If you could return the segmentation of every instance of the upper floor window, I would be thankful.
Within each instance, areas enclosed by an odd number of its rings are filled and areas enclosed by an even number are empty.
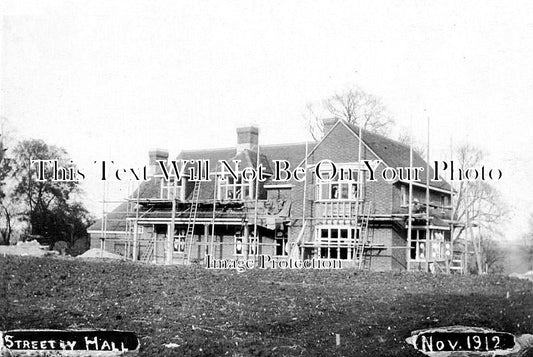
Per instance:
[[[443,209],[449,206],[450,204],[449,200],[449,196],[445,195],[441,195],[441,208],[443,208]]]
[[[408,187],[404,186],[406,185],[402,185],[400,186],[401,202],[401,206],[408,206],[409,204],[409,196]]]
[[[253,198],[253,180],[247,181],[243,180],[240,174],[236,180],[232,175],[227,175],[224,180],[219,177],[218,180],[218,189],[217,196],[219,200],[244,200]]]
[[[178,199],[183,200],[184,189],[183,180],[178,180],[174,177],[170,177],[169,180],[161,179],[160,198],[163,199],[173,199],[174,197]]]
[[[317,185],[317,196],[318,200],[356,200],[358,195],[358,191],[362,186],[362,182],[358,178],[358,170],[353,168],[353,165],[349,165],[343,166],[337,165],[339,169],[337,173],[334,177],[331,177],[327,174],[323,175],[324,180],[318,180]],[[362,180],[364,178],[364,171],[361,169],[359,173]]]

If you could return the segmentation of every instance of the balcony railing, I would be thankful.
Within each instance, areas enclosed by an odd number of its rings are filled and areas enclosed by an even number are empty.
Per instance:
[[[316,218],[341,219],[349,219],[355,217],[357,208],[357,201],[330,201],[326,202],[316,202]],[[363,212],[359,211],[359,215]],[[361,205],[359,208],[361,209]]]

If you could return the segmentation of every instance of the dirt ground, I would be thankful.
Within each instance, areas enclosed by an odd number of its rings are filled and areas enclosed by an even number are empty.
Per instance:
[[[425,328],[452,325],[487,327],[516,334],[533,333],[533,283],[527,280],[510,279],[502,276],[436,276],[420,273],[376,273],[351,270],[329,271],[250,270],[244,273],[232,271],[214,271],[194,266],[150,266],[139,263],[115,261],[87,261],[65,258],[7,257],[0,257],[1,279],[0,292],[0,321],[2,329],[45,328],[49,329],[90,328],[130,330],[138,334],[141,342],[140,356],[414,356],[421,355],[405,342],[411,331]],[[336,334],[340,334],[340,346],[336,346]]]

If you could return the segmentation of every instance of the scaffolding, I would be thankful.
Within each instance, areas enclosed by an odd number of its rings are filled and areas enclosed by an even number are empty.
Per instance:
[[[329,259],[334,251],[333,258],[345,259],[348,266],[354,267],[361,270],[370,270],[372,266],[372,258],[375,253],[382,251],[386,248],[384,244],[374,243],[374,228],[371,222],[375,220],[375,203],[367,198],[366,180],[362,177],[362,129],[359,127],[356,169],[356,181],[348,181],[350,185],[356,185],[355,197],[351,200],[346,201],[318,203],[316,196],[313,201],[316,210],[306,217],[306,207],[307,181],[304,186],[302,229],[297,239],[298,244],[302,241],[303,233],[307,227],[308,221],[310,226],[314,226],[318,223],[321,228],[315,228],[312,234],[314,239],[305,241],[301,245],[302,250],[311,250],[320,257],[324,255]],[[335,227],[334,222],[342,222],[342,228],[338,232],[338,236],[334,238],[322,239],[318,230],[325,229],[331,229],[325,227]],[[306,145],[304,165],[306,171],[314,165],[308,163],[310,154]],[[372,195],[375,195],[375,186],[372,186]],[[346,237],[340,237],[343,232]],[[299,257],[304,256],[303,251]]]
[[[103,252],[106,248],[106,241],[122,242],[120,253],[127,259],[156,264],[189,264],[208,255],[228,253],[237,244],[241,245],[240,253],[235,252],[239,259],[255,259],[263,249],[276,249],[276,236],[272,243],[261,241],[260,230],[272,216],[267,214],[264,201],[259,199],[259,181],[254,180],[253,199],[223,201],[219,195],[221,174],[215,166],[215,171],[209,173],[214,180],[212,197],[208,198],[202,194],[202,180],[189,181],[189,186],[174,179],[165,184],[162,176],[155,175],[151,178],[160,181],[159,193],[148,197],[142,192],[144,183],[137,185],[129,182],[126,201],[115,201],[126,204],[119,210],[107,211],[108,188],[104,182],[102,210],[101,239],[100,247]],[[323,211],[316,197],[309,198],[309,185],[313,187],[316,183],[310,180],[304,182],[301,223],[298,234],[286,232],[286,258],[305,259],[307,250],[322,259],[322,249],[328,249],[327,260],[332,258],[331,251],[335,251],[334,257],[341,259],[342,253],[357,269],[366,270],[372,269],[372,259],[386,249],[405,249],[406,269],[412,271],[413,231],[425,230],[425,237],[429,243],[435,227],[431,226],[432,217],[430,210],[433,205],[429,197],[429,170],[427,166],[426,198],[423,212],[413,212],[413,184],[409,180],[409,202],[408,213],[377,214],[375,208],[375,185],[371,185],[373,191],[368,190],[361,170],[363,133],[359,127],[357,162],[356,198],[345,202],[328,202]],[[425,271],[465,273],[467,260],[463,249],[456,252],[453,247],[453,229],[459,224],[450,220],[451,240],[450,255],[440,264],[428,252],[425,256]],[[394,222],[407,231],[406,245],[402,246],[389,246],[374,242],[374,227],[381,222]],[[325,227],[339,221],[350,230],[346,237],[324,240],[319,236],[317,222]],[[234,231],[234,242],[217,240],[216,227],[232,226]],[[111,237],[108,231],[110,222],[119,222],[125,226],[120,237],[116,235]],[[303,163],[306,173],[312,165],[308,161],[311,153],[306,142]],[[259,145],[256,151],[256,170],[261,160]],[[413,168],[413,152],[410,144],[409,165]],[[288,230],[293,222],[299,219],[287,217]],[[197,232],[200,225],[204,227],[204,232]]]

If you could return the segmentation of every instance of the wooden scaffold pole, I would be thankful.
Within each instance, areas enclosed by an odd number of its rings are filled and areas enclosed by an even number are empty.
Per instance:
[[[130,197],[132,193],[132,191],[131,193],[133,183],[130,179],[127,184],[126,207],[126,253],[125,255],[127,259],[129,259],[131,251],[131,221],[129,220],[131,204]]]
[[[426,165],[426,225],[426,256],[427,270],[429,270],[429,266],[430,260],[433,260],[434,265],[432,250],[433,249],[430,234],[430,191],[429,184],[430,176],[429,171],[430,149],[430,119],[431,118],[427,117],[427,142]]]
[[[170,266],[173,262],[173,244],[175,233],[176,208],[176,188],[177,187],[173,186],[172,201],[171,222],[168,228],[167,237],[167,255],[166,264]],[[174,181],[178,180],[174,176]]]
[[[305,176],[303,191],[303,195],[302,218],[302,224],[301,233],[297,239],[291,251],[291,257],[296,255],[292,250],[299,250],[298,244],[300,239],[304,239],[304,231],[306,227],[306,217],[307,195],[307,187],[308,183],[307,179],[308,159],[308,143],[306,140],[305,147],[304,170],[304,178]],[[299,254],[297,255],[302,261],[303,259],[304,249],[302,249],[302,252],[298,252]]]
[[[355,233],[355,237],[353,237],[354,241],[353,256],[353,261],[357,264],[357,245],[363,243],[359,241],[363,239],[361,235],[362,231],[359,228],[359,207],[361,195],[361,182],[362,184],[361,175],[361,163],[362,141],[362,130],[361,125],[359,125],[358,138],[358,151],[357,174],[356,192],[355,215],[355,227],[356,225]],[[363,255],[361,254],[361,260]]]
[[[254,265],[257,254],[257,250],[259,246],[258,224],[257,225],[258,215],[258,204],[259,176],[257,173],[254,190],[255,195],[254,210],[254,239],[252,245],[254,247],[253,254]],[[259,138],[258,141],[256,156],[256,173],[260,172],[259,171],[260,161],[260,155]],[[247,248],[250,246],[249,244]]]
[[[209,250],[209,254],[214,257],[215,256],[214,247],[215,225],[216,213],[216,209],[217,191],[218,175],[217,171],[218,169],[218,165],[215,165],[214,179],[213,200],[212,216],[211,233],[210,246]]]
[[[102,212],[102,218],[101,229],[102,229],[100,241],[100,257],[103,257],[103,253],[105,249],[105,244],[107,229],[107,216],[106,209],[107,189],[107,185],[106,181],[103,181],[103,191]]]
[[[410,270],[411,254],[412,246],[411,248],[412,242],[412,213],[413,193],[413,189],[412,178],[410,175],[409,179],[408,215],[408,224],[407,239],[406,260],[407,270]],[[409,164],[410,174],[412,176],[413,158],[413,143],[412,130],[411,128],[410,143]]]
[[[470,239],[469,234],[469,230],[468,228],[470,224],[469,209],[469,192],[468,187],[469,189],[468,181],[465,185],[464,202],[464,207],[466,215],[466,226],[464,230],[465,234],[465,238],[464,263],[464,272],[465,274],[469,274],[469,241]]]
[[[133,229],[134,227],[133,246],[133,255],[132,260],[135,261],[137,260],[139,248],[138,239],[138,224],[140,203],[140,193],[141,185],[138,185],[137,189],[137,193],[135,211],[135,219]]]

